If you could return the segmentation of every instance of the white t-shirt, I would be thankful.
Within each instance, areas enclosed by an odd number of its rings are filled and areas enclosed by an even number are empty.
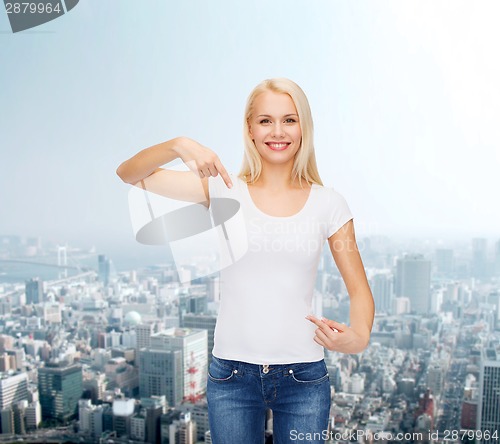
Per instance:
[[[213,355],[223,359],[235,360],[258,364],[283,364],[318,361],[324,358],[324,349],[314,339],[316,326],[304,317],[311,313],[312,297],[320,258],[325,241],[353,217],[344,197],[332,188],[313,184],[306,204],[298,213],[289,217],[275,217],[262,212],[253,202],[246,183],[234,174],[229,173],[234,187],[228,189],[221,176],[209,177],[209,198],[224,197],[239,201],[244,218],[248,240],[248,251],[236,262],[220,271],[220,284],[221,300],[214,336]]]

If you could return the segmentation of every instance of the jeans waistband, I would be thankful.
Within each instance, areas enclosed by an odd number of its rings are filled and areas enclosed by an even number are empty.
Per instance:
[[[324,359],[312,362],[305,362],[286,364],[255,364],[241,361],[231,360],[215,357],[217,356],[212,355],[212,359],[216,360],[218,364],[231,370],[236,370],[240,374],[249,373],[259,375],[263,373],[268,375],[279,374],[285,375],[290,373],[290,370],[297,371],[305,367],[317,364],[322,364],[326,367]]]

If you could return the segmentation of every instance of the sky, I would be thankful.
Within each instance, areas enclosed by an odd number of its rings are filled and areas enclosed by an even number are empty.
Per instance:
[[[58,19],[23,32],[12,34],[6,12],[0,4],[0,234],[30,236],[106,251],[136,250],[127,202],[129,187],[114,174],[118,165],[142,149],[180,135],[189,136],[215,151],[228,171],[238,173],[242,159],[242,114],[249,91],[263,79],[286,76],[299,84],[308,96],[314,118],[316,159],[323,184],[336,188],[346,199],[352,211],[358,236],[393,236],[451,238],[500,237],[500,207],[498,203],[500,156],[500,60],[498,54],[500,2],[494,1],[433,1],[361,0],[356,2],[288,0],[240,2],[217,0],[171,1],[81,0],[75,8]]]

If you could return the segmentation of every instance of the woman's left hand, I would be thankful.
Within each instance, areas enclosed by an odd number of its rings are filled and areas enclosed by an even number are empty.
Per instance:
[[[356,332],[350,327],[344,324],[324,318],[319,319],[311,315],[306,316],[306,318],[318,327],[315,332],[316,334],[314,338],[315,342],[332,351],[336,351],[347,354],[354,354],[362,352],[367,347],[369,340]]]

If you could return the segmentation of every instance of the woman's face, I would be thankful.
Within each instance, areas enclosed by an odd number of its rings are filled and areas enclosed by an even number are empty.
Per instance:
[[[298,150],[301,144],[302,133],[296,108],[292,99],[288,94],[265,91],[257,96],[254,102],[252,117],[249,121],[249,133],[264,163],[280,164],[289,162],[293,162],[294,157]]]

